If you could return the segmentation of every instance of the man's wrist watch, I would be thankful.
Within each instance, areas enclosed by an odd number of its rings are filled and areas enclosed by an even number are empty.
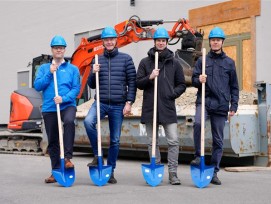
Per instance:
[[[132,106],[133,104],[133,102],[131,101],[127,101],[128,104]]]

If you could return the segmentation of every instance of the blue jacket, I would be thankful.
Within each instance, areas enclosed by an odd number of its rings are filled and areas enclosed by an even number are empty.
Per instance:
[[[80,76],[78,68],[68,62],[63,62],[59,67],[57,71],[58,92],[59,96],[61,96],[63,101],[60,105],[60,110],[64,110],[66,108],[70,106],[76,106],[76,98],[79,93],[80,89]],[[53,99],[55,98],[54,82],[53,75],[50,71],[50,67],[51,63],[47,63],[42,65],[41,65],[38,71],[36,78],[34,82],[34,88],[38,91],[42,91],[43,99],[42,112],[56,112],[56,105]]]
[[[132,58],[127,54],[119,52],[116,47],[111,53],[105,50],[103,55],[98,56],[98,60],[100,65],[99,79],[100,93],[100,99],[101,103],[112,104],[123,104],[127,101],[135,102],[136,90],[136,72],[134,64]],[[88,84],[90,88],[95,89],[96,87],[96,82],[95,73],[92,71],[88,79]],[[94,59],[91,64],[91,68],[93,71],[92,67],[94,62]]]
[[[234,61],[230,58],[223,52],[221,54],[217,54],[213,52],[209,52],[206,58],[206,73],[207,77],[205,93],[205,98],[206,110],[209,112],[223,115],[227,115],[229,110],[236,112],[238,107],[239,93],[239,89],[238,82],[235,65]],[[196,103],[199,104],[201,103],[201,87],[202,85],[199,80],[199,76],[202,72],[202,58],[199,58],[195,66],[192,77],[192,85],[198,89]]]

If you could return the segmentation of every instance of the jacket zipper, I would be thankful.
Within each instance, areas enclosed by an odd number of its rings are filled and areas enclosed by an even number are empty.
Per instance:
[[[109,95],[108,102],[110,106],[110,103],[111,99],[110,101],[111,91],[110,87],[111,79],[111,59],[109,56],[109,68],[108,66],[109,74],[109,82],[108,87],[109,85],[108,89],[109,91]]]

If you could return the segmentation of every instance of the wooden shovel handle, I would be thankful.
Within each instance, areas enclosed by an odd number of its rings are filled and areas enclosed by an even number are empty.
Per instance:
[[[157,96],[158,77],[155,77],[154,80],[154,99],[153,116],[153,127],[152,144],[152,157],[155,157],[156,145],[157,126]],[[158,67],[158,52],[155,52],[155,68],[157,71]]]
[[[202,91],[201,112],[201,156],[204,156],[205,139],[205,83],[202,83]],[[204,47],[202,50],[202,75],[205,75],[206,57],[206,50]]]
[[[60,158],[63,159],[64,159],[64,154],[63,137],[62,124],[60,112],[60,105],[58,104],[56,104],[57,112],[58,127],[59,133],[59,137],[60,153]],[[56,97],[59,96],[58,93],[57,76],[56,71],[54,71],[53,76],[54,80],[54,84],[55,94]]]
[[[96,72],[95,76],[96,78],[96,101],[97,109],[96,107],[97,111],[97,135],[98,151],[98,156],[101,156],[102,155],[101,151],[102,153],[101,142],[101,129],[100,112],[100,100],[99,83],[99,72]],[[98,64],[98,56],[96,53],[95,58],[95,64]]]

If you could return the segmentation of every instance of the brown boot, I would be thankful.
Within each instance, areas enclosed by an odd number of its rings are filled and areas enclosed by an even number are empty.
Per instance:
[[[71,159],[65,158],[65,167],[66,169],[70,168],[74,168],[74,166],[72,162],[69,160]]]
[[[53,176],[52,174],[51,176],[45,179],[45,183],[55,183],[56,181],[54,177]]]

